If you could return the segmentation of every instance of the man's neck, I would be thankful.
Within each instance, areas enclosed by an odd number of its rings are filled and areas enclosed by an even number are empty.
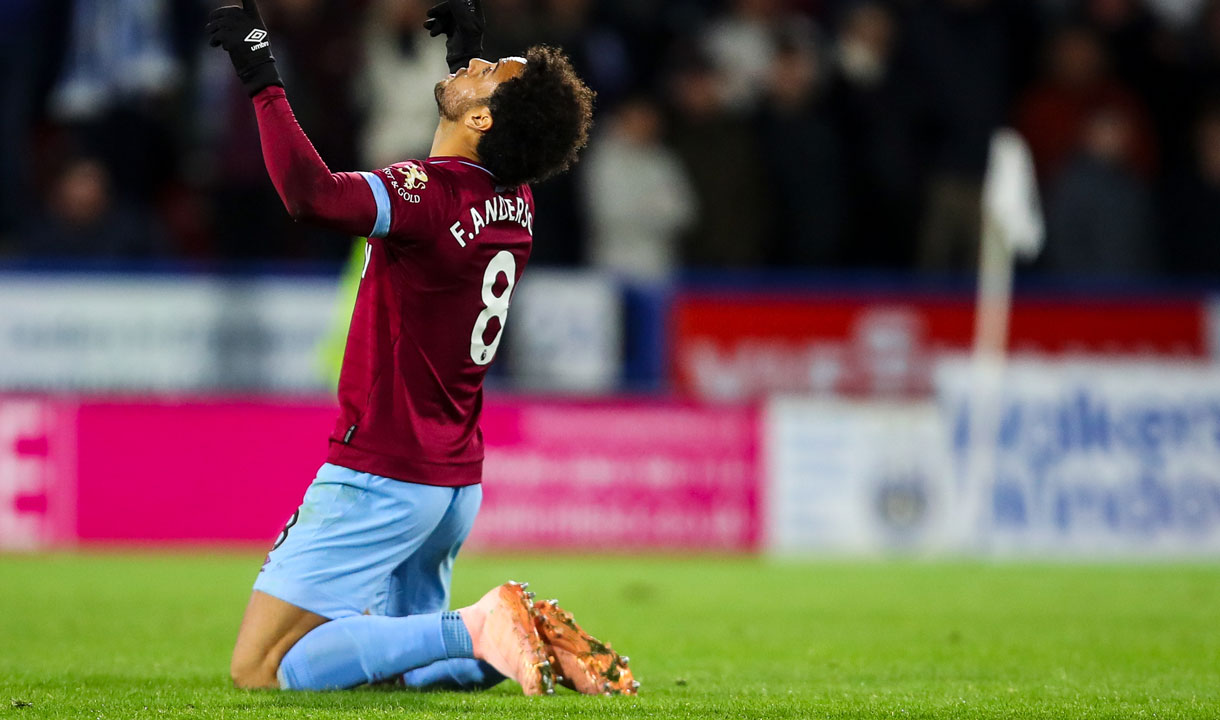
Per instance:
[[[430,152],[431,157],[459,157],[479,163],[479,157],[465,127],[454,122],[443,119],[438,126]]]

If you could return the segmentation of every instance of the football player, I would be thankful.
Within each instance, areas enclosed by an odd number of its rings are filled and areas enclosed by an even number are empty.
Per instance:
[[[530,256],[535,208],[529,185],[569,169],[588,138],[593,96],[561,50],[541,46],[496,62],[480,59],[484,22],[479,0],[449,0],[428,12],[431,34],[446,36],[450,74],[434,86],[439,119],[430,156],[369,172],[331,172],[294,119],[272,52],[272,39],[254,0],[213,10],[207,27],[211,45],[227,51],[256,111],[266,169],[288,212],[298,221],[369,238],[339,381],[340,414],[330,435],[328,457],[269,555],[256,581],[239,633],[230,670],[240,688],[333,689],[398,679],[410,686],[484,687],[510,677],[528,694],[548,694],[557,680],[584,692],[635,692],[625,660],[581,631],[558,606],[535,602],[522,583],[495,587],[473,606],[449,612],[451,567],[480,507],[483,442],[479,426],[484,375],[498,352],[513,293]]]

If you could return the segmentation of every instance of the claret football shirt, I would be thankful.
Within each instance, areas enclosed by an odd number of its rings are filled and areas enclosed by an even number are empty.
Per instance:
[[[301,221],[369,238],[361,282],[350,327],[339,384],[340,413],[329,441],[329,463],[408,482],[446,486],[472,485],[481,482],[483,443],[480,427],[483,379],[499,348],[512,297],[531,253],[534,216],[533,196],[528,186],[502,187],[487,169],[465,158],[440,157],[404,162],[369,173],[330,173],[296,122],[282,88],[270,87],[254,98],[267,169],[287,209]]]
[[[479,428],[484,377],[499,347],[512,296],[531,252],[534,203],[529,187],[502,188],[485,168],[461,158],[433,158],[403,163],[364,176],[379,207],[376,222],[366,249],[364,270],[350,328],[339,386],[340,416],[330,439],[330,463],[407,481],[439,485],[464,485],[480,482],[484,446]]]

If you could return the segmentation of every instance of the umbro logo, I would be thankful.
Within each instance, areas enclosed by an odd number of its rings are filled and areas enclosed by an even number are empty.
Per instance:
[[[255,52],[268,48],[270,43],[266,41],[268,34],[266,30],[259,28],[255,28],[245,37],[245,42],[252,43],[248,51]]]

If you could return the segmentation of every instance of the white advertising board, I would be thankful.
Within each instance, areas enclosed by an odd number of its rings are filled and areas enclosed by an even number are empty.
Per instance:
[[[812,551],[861,553],[926,550],[1002,555],[1104,558],[1220,556],[1220,371],[1206,364],[1017,361],[1003,373],[1000,394],[982,398],[971,364],[950,360],[937,370],[938,403],[914,404],[772,399],[764,420],[767,547],[776,552]],[[979,412],[992,418],[980,423]]]
[[[788,553],[804,551],[862,553],[889,551],[919,551],[940,547],[949,499],[945,468],[945,443],[935,405],[929,402],[904,404],[871,401],[859,402],[781,398],[769,402],[763,424],[767,478],[766,547],[775,552]]]
[[[623,327],[621,292],[616,282],[609,276],[591,273],[535,269],[527,272],[514,293],[508,328],[510,367],[519,388],[561,390],[579,392],[606,392],[616,387],[621,372]]]
[[[328,278],[292,277],[225,278],[209,276],[86,274],[0,274],[0,390],[186,391],[219,389],[234,390],[311,391],[325,389],[324,375],[319,371],[317,345],[328,329],[335,302],[336,281]]]
[[[0,391],[204,392],[331,392],[319,345],[333,328],[338,289],[337,278],[315,276],[277,276],[227,277],[206,275],[81,273],[0,273]],[[595,392],[614,390],[621,376],[623,332],[621,292],[613,278],[596,274],[538,269],[530,271],[514,294],[507,338],[513,383],[517,388]]]
[[[1051,363],[1019,362],[1007,368],[999,397],[978,398],[969,365],[948,362],[939,369],[937,383],[943,421],[950,437],[954,480],[961,498],[978,498],[962,504],[961,513],[973,513],[977,547],[985,551],[1078,555],[1214,555],[1220,552],[1220,372],[1211,366],[1162,363]],[[973,415],[981,410],[994,416],[992,436],[977,437]],[[972,468],[979,453],[988,459],[981,474]]]

